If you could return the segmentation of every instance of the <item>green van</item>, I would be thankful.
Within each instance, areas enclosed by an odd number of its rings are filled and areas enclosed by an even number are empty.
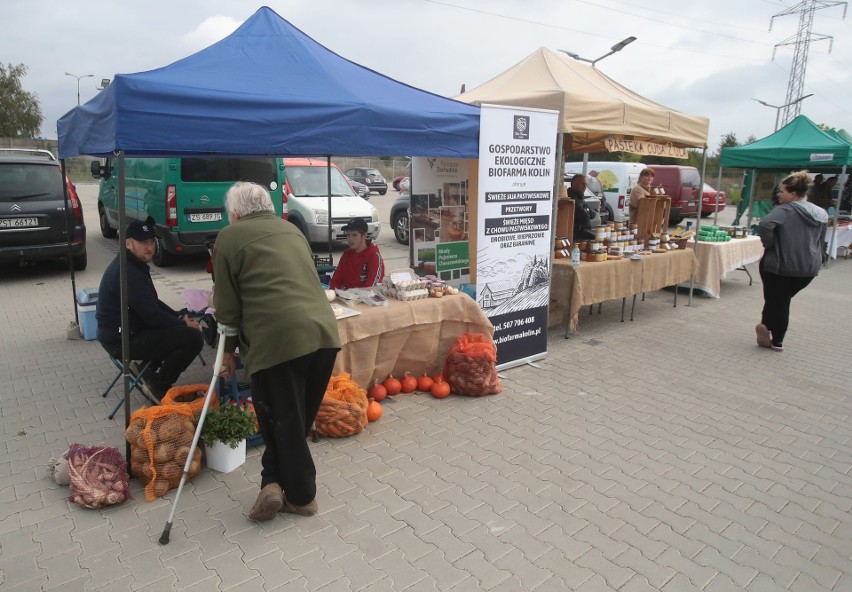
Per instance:
[[[166,266],[174,262],[176,255],[206,253],[209,245],[214,244],[217,232],[228,223],[225,208],[225,193],[236,181],[252,181],[269,189],[277,214],[282,215],[282,189],[285,175],[283,162],[280,158],[216,157],[189,157],[185,158],[125,158],[125,207],[128,220],[144,220],[150,216],[156,221],[156,247],[153,262],[159,266]],[[92,176],[101,179],[98,198],[99,223],[102,235],[110,239],[118,234],[118,178],[114,159],[109,159],[104,163],[92,162]]]

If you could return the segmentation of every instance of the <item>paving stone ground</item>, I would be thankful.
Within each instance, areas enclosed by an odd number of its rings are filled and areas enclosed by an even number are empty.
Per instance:
[[[65,340],[65,328],[73,313],[68,275],[56,266],[3,270],[0,361],[0,589],[7,591],[52,590],[126,590],[496,591],[803,591],[852,591],[852,447],[849,296],[852,285],[852,262],[843,260],[832,263],[795,301],[783,354],[756,347],[753,330],[762,304],[760,280],[750,287],[744,273],[723,281],[721,300],[681,297],[673,309],[671,290],[650,294],[637,306],[635,322],[620,323],[620,302],[605,303],[600,314],[581,313],[580,333],[566,340],[558,329],[549,335],[549,356],[536,364],[503,371],[503,394],[482,398],[402,396],[386,403],[383,418],[357,437],[312,443],[318,474],[320,514],[312,518],[282,516],[260,525],[245,518],[259,488],[259,449],[250,450],[246,465],[227,475],[203,469],[183,491],[169,546],[157,544],[175,492],[148,504],[138,482],[132,481],[133,500],[107,510],[84,510],[68,502],[69,489],[56,486],[47,476],[47,462],[74,442],[123,447],[123,417],[106,419],[118,395],[99,396],[114,371],[97,342]],[[94,286],[116,246],[91,230],[91,268],[78,276],[78,286]],[[202,279],[162,272],[155,277],[163,298],[178,306],[183,287],[201,287]],[[185,381],[209,382],[209,370],[195,363]]]

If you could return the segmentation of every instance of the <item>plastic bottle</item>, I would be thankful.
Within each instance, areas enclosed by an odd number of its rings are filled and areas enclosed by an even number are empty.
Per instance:
[[[572,252],[572,265],[577,267],[580,263],[580,251],[576,243],[573,247]]]

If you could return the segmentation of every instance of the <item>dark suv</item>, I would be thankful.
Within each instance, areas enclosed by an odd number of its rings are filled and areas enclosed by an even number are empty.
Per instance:
[[[0,262],[12,262],[20,264],[31,261],[68,258],[70,229],[72,263],[75,270],[84,270],[87,264],[86,235],[82,207],[74,187],[61,171],[60,164],[49,151],[29,149],[0,149]],[[63,190],[63,182],[67,188],[69,210],[66,217],[65,197]]]
[[[381,195],[385,195],[388,190],[388,186],[386,180],[378,170],[374,168],[355,167],[347,170],[344,174],[351,179],[364,184],[372,191],[376,191]]]

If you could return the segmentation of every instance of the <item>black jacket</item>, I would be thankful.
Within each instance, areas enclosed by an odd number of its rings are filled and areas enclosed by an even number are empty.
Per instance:
[[[150,274],[150,269],[148,265],[139,260],[128,250],[127,255],[128,308],[130,336],[145,328],[156,328],[179,327],[185,325],[176,312],[159,299]],[[102,277],[98,292],[96,311],[96,317],[98,324],[98,340],[106,345],[118,345],[121,339],[119,330],[121,323],[119,257],[117,256],[106,269]]]
[[[568,196],[574,200],[575,204],[574,229],[574,240],[593,240],[595,235],[591,228],[591,219],[582,193],[572,188],[568,188]]]

